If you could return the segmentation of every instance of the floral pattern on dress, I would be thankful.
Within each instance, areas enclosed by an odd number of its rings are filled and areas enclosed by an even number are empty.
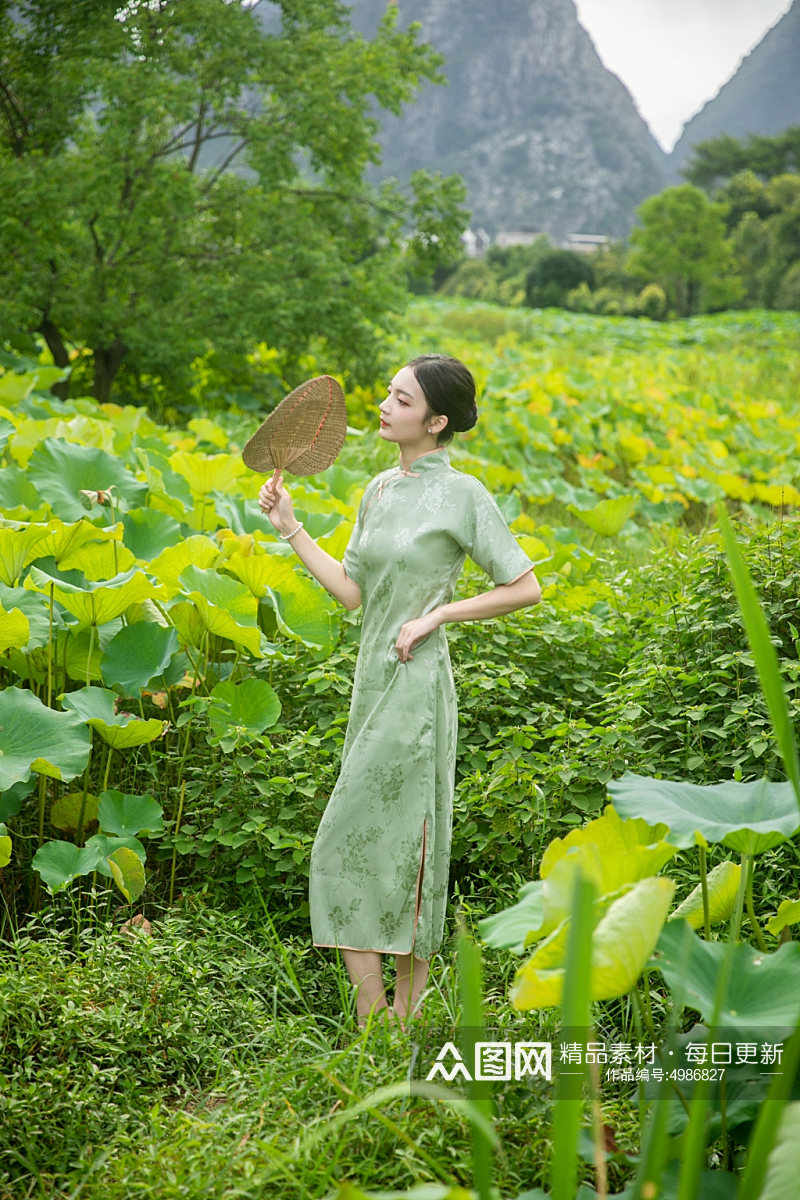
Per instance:
[[[340,774],[320,823],[311,856],[309,896],[314,944],[429,957],[441,944],[445,916],[450,853],[457,730],[457,703],[444,625],[415,647],[411,661],[400,664],[394,647],[401,625],[450,601],[467,554],[498,584],[510,582],[533,567],[481,481],[452,468],[445,448],[413,460],[410,475],[396,469],[383,472],[367,484],[344,558],[345,573],[361,588],[362,628]],[[424,836],[426,850],[421,877],[420,909],[415,912]]]

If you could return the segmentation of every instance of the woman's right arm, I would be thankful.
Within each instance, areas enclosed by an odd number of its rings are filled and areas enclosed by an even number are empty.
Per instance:
[[[361,592],[357,584],[346,576],[343,564],[325,551],[311,537],[304,528],[287,541],[300,559],[324,588],[349,610],[357,609],[361,603]],[[271,523],[279,534],[289,533],[298,525],[289,496],[280,483],[276,490],[271,478],[261,488],[258,498],[260,507],[267,515]]]

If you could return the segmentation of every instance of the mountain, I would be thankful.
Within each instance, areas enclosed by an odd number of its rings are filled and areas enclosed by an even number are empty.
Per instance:
[[[429,42],[444,56],[448,86],[424,85],[416,102],[398,118],[380,112],[383,164],[375,177],[395,176],[405,180],[418,167],[464,176],[473,225],[494,234],[501,229],[537,229],[557,239],[578,232],[622,236],[630,229],[636,204],[665,185],[666,156],[648,130],[624,84],[603,66],[588,34],[579,23],[574,0],[397,0],[401,28],[419,20],[422,40]],[[350,0],[353,27],[372,34],[389,0]]]
[[[800,125],[800,0],[794,0],[792,7],[765,35],[759,44],[745,57],[734,75],[685,127],[669,158],[668,167],[670,179],[677,179],[681,168],[691,156],[691,147],[699,142],[725,134],[741,139],[750,134],[774,135],[793,125]]]

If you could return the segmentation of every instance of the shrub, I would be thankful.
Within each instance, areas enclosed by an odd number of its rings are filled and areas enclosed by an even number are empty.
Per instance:
[[[668,304],[666,293],[662,287],[655,283],[650,283],[643,288],[637,297],[636,306],[638,314],[654,320],[662,320],[666,317]]]
[[[573,251],[556,249],[543,254],[527,274],[525,288],[526,302],[529,307],[563,306],[569,291],[576,288],[584,281],[591,288],[594,283],[594,269],[585,257]]]

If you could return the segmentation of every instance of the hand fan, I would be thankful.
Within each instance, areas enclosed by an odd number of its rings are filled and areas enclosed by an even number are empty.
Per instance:
[[[304,382],[283,399],[244,446],[241,457],[248,467],[263,474],[273,469],[273,477],[278,483],[283,469],[296,476],[316,474],[332,465],[342,448],[346,434],[347,417],[343,391],[338,382],[330,376],[324,375]]]

